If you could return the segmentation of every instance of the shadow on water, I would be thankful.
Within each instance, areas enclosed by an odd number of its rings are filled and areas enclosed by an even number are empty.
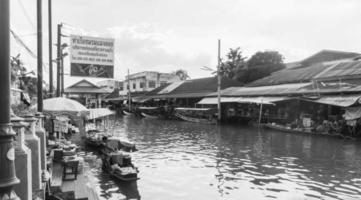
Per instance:
[[[133,161],[140,171],[138,183],[134,185],[125,185],[117,182],[106,175],[99,173],[98,178],[103,196],[107,199],[116,199],[116,195],[120,193],[125,195],[129,198],[158,199],[239,199],[240,196],[244,199],[361,199],[361,146],[359,142],[323,137],[315,137],[308,135],[297,135],[262,129],[232,125],[218,126],[195,124],[186,122],[151,119],[142,119],[131,117],[126,117],[115,120],[113,134],[128,138],[136,143],[139,151],[133,153]]]

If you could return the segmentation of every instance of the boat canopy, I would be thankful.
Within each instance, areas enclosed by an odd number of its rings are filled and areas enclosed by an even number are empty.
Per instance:
[[[114,111],[112,111],[107,108],[97,108],[93,109],[88,109],[89,111],[88,119],[94,119],[103,117],[115,114]]]
[[[132,98],[132,101],[136,103],[143,103],[152,99],[151,97],[147,96],[139,96],[141,97],[136,97]]]
[[[345,114],[342,116],[346,119],[344,120],[352,120],[356,119],[361,118],[361,106],[357,106],[359,107],[350,107],[345,109]]]
[[[291,98],[287,97],[280,97],[276,96],[278,97],[221,97],[221,103],[247,103],[266,104],[274,104],[274,102],[276,102],[288,100]],[[216,97],[207,97],[198,102],[198,104],[217,104],[218,102],[218,98]]]
[[[317,99],[304,99],[304,100],[313,102],[318,103],[330,105],[342,107],[347,107],[357,104],[355,103],[359,103],[361,95],[357,94],[359,95],[355,95],[339,96],[341,95],[335,96],[323,96]]]

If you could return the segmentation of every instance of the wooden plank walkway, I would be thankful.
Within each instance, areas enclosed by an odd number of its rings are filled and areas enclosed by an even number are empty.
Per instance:
[[[51,189],[56,191],[61,189],[62,184],[62,180],[63,168],[61,164],[59,163],[53,162],[53,166],[51,172]]]
[[[97,195],[94,195],[93,191],[92,193],[90,187],[87,183],[88,183],[87,179],[83,174],[79,174],[76,180],[72,181],[63,181],[63,183],[61,189],[62,192],[74,191],[75,195],[75,199],[79,199],[98,200]]]
[[[85,168],[83,173],[78,175],[76,180],[62,180],[63,166],[59,163],[53,163],[51,181],[51,191],[55,193],[56,194],[58,193],[63,194],[61,193],[68,194],[73,194],[75,199],[80,200],[99,200],[99,198],[94,188],[93,188],[89,185],[89,181],[85,174]]]

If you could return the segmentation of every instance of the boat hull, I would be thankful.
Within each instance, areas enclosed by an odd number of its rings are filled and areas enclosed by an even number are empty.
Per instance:
[[[141,115],[146,118],[152,118],[155,119],[160,117],[153,115],[152,115],[142,112],[141,111]]]
[[[133,113],[125,111],[124,109],[123,112],[124,114],[129,116],[133,115]]]
[[[263,124],[264,127],[275,130],[282,132],[288,133],[301,134],[305,134],[319,136],[325,136],[341,138],[346,139],[352,139],[349,137],[347,137],[343,135],[339,134],[320,133],[316,133],[311,131],[306,131],[300,130],[290,129],[280,126],[278,126],[270,124]]]
[[[186,116],[183,115],[179,113],[175,113],[175,116],[185,121],[196,123],[207,124],[217,124],[216,120],[210,120],[206,119],[194,118]]]
[[[121,175],[117,173],[111,172],[110,175],[119,180],[128,182],[131,181],[135,181],[139,179],[136,173],[135,174]]]

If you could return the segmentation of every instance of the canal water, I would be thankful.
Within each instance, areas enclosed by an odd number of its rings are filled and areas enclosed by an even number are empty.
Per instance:
[[[249,127],[224,125],[225,126],[204,125],[178,121],[169,121],[154,119],[144,119],[126,116],[118,118],[114,123],[114,129],[109,131],[116,135],[127,138],[135,142],[139,151],[132,153],[133,162],[140,170],[138,181],[130,183],[119,182],[101,171],[101,163],[99,159],[92,164],[91,169],[95,176],[93,182],[103,199],[117,199],[123,194],[129,199],[162,200],[178,200],[195,199],[199,200],[222,199],[250,199],[254,200],[267,199],[361,199],[361,141],[353,141],[317,136],[291,134]]]

